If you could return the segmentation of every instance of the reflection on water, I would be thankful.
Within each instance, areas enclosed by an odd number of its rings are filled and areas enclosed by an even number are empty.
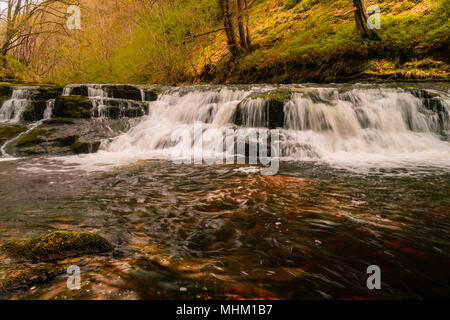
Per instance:
[[[82,288],[79,292],[66,290],[66,275],[61,275],[45,285],[4,294],[2,298],[159,299],[191,298],[196,299],[223,298],[227,299],[252,298],[300,299],[415,298],[447,297],[450,293],[450,279],[448,272],[450,265],[450,197],[450,173],[443,169],[419,168],[415,171],[396,169],[360,174],[332,168],[312,162],[300,163],[282,163],[279,176],[261,176],[250,167],[224,166],[179,166],[167,161],[143,161],[106,171],[91,172],[81,171],[52,160],[35,158],[0,163],[0,243],[14,239],[24,239],[59,229],[97,232],[112,242],[116,248],[115,252],[107,256],[85,257],[68,262],[82,266]],[[380,265],[382,272],[382,290],[372,292],[366,288],[367,266]],[[20,266],[2,256],[0,260],[0,275]]]

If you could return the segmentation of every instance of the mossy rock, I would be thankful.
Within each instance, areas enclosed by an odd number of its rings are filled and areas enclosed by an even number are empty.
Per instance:
[[[22,118],[24,121],[33,122],[43,119],[44,113],[47,105],[47,101],[45,100],[34,100],[36,101],[32,101],[29,107],[25,109],[25,110],[22,115]]]
[[[65,273],[67,266],[63,265],[44,265],[42,266],[38,266],[31,268],[23,267],[19,267],[9,271],[6,273],[4,278],[0,282],[0,292],[5,292],[22,288],[26,288],[30,287],[34,285],[38,285],[47,283],[53,279],[60,274]]]
[[[98,152],[101,142],[81,142],[78,140],[72,144],[70,148],[73,153],[78,154],[86,154]]]
[[[11,98],[13,89],[11,84],[0,84],[0,103],[2,103],[7,100]]]
[[[2,145],[7,141],[13,138],[23,132],[27,130],[27,127],[18,125],[13,125],[15,126],[6,126],[0,127],[0,145]]]
[[[280,128],[284,126],[284,107],[285,103],[289,100],[293,93],[291,89],[276,89],[278,90],[273,90],[266,93],[259,93],[252,95],[244,100],[238,105],[236,110],[234,124],[241,126],[246,122],[242,118],[242,108],[244,104],[250,100],[261,99],[265,100],[264,109],[266,122],[265,127],[271,129]]]
[[[73,119],[69,118],[65,118],[57,117],[59,118],[54,118],[43,121],[44,124],[49,125],[53,125],[70,124],[74,124],[74,123]]]
[[[16,147],[18,147],[34,145],[42,143],[46,141],[46,137],[48,137],[51,133],[50,131],[38,128],[35,129],[22,136],[15,144]]]
[[[8,242],[1,247],[1,250],[9,256],[13,258],[25,259],[35,261],[42,261],[59,260],[71,257],[81,256],[91,254],[96,254],[110,251],[114,248],[105,238],[93,233],[84,233],[69,231],[55,231],[44,236],[22,241],[14,241]]]
[[[159,95],[161,94],[162,90],[161,88],[157,87],[153,88],[144,90],[144,100],[147,101],[156,101]]]
[[[39,89],[36,91],[38,91],[35,96],[34,99],[39,100],[44,100],[55,99],[59,96],[62,95],[64,88],[60,86],[52,85],[40,85]]]
[[[89,98],[81,96],[59,96],[55,101],[55,105],[53,110],[52,117],[73,118],[91,118],[91,110],[93,107],[91,100]]]

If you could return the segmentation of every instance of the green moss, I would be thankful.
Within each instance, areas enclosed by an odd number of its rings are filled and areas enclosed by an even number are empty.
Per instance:
[[[45,100],[33,100],[30,104],[30,106],[23,112],[22,117],[24,121],[34,122],[42,119],[47,105],[47,101]]]
[[[13,126],[8,126],[0,127],[0,145],[13,138],[28,129],[24,126],[16,125]]]
[[[78,140],[76,140],[71,147],[70,146],[71,151],[77,154],[84,154],[93,153],[97,152],[99,148],[101,143],[100,142],[88,143],[81,142]]]
[[[53,111],[53,117],[74,118],[91,118],[91,110],[93,106],[89,98],[81,96],[60,96],[55,100],[55,105]]]
[[[19,147],[22,146],[28,146],[32,145],[39,144],[46,141],[45,138],[51,134],[51,132],[47,130],[43,129],[37,128],[24,135],[17,141],[15,145]]]
[[[63,265],[45,265],[43,266],[38,266],[31,268],[27,268],[19,267],[18,269],[14,269],[6,273],[6,275],[0,283],[0,291],[7,291],[27,287],[34,285],[44,284],[47,283],[60,274],[65,273],[67,266]]]
[[[42,123],[49,125],[53,125],[68,124],[74,124],[74,123],[73,119],[69,118],[65,118],[57,117],[59,118],[54,118],[46,120]]]
[[[1,83],[3,84],[0,84],[0,103],[5,101],[9,99],[11,99],[10,98],[12,94],[12,84],[7,83],[5,84]]]
[[[43,236],[24,241],[12,241],[5,244],[0,249],[13,258],[22,258],[37,261],[59,260],[65,258],[105,252],[112,250],[113,246],[104,238],[94,233],[84,233],[68,231],[56,231]]]
[[[257,98],[268,100],[284,103],[289,100],[292,94],[292,90],[290,89],[276,89],[278,90],[273,90],[269,92],[254,96],[250,97],[253,99],[259,99]]]

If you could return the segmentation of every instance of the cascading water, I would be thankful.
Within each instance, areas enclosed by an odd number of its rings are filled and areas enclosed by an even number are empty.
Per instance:
[[[42,124],[45,120],[47,120],[51,118],[55,102],[55,99],[49,99],[46,103],[46,109],[44,110],[43,119],[40,120],[33,123],[28,126],[28,129],[17,136],[7,141],[1,146],[0,147],[0,156],[2,156],[8,158],[13,158],[6,152],[6,148],[10,143],[19,139]]]
[[[4,102],[0,109],[0,122],[16,122],[20,121],[23,113],[30,104],[31,102],[32,91],[39,87],[13,87],[12,98]]]
[[[44,120],[50,119],[51,118],[53,109],[55,104],[55,99],[51,99],[46,102],[46,109],[44,110],[43,119]]]
[[[64,88],[63,95],[65,96],[78,95],[87,96],[91,101],[93,106],[92,113],[93,117],[104,118],[138,117],[148,113],[148,102],[145,101],[145,95],[142,90],[130,86],[114,85],[93,85],[71,85]]]
[[[450,166],[450,143],[448,142],[450,110],[450,96],[446,91],[432,92],[437,97],[440,108],[439,112],[428,108],[424,100],[412,91],[400,88],[358,86],[350,88],[315,88],[292,86],[293,94],[284,106],[284,126],[280,130],[280,154],[283,159],[299,161],[324,161],[330,163],[345,163],[351,166],[359,165],[380,166],[415,164],[425,164]],[[210,89],[199,87],[169,89],[150,105],[150,113],[128,132],[103,145],[99,154],[92,156],[102,160],[108,159],[113,162],[122,159],[170,157],[171,150],[185,147],[171,140],[172,133],[179,129],[193,130],[193,123],[198,121],[203,123],[205,129],[216,128],[224,132],[228,128],[237,127],[232,122],[239,102],[243,119],[243,125],[248,127],[263,126],[267,121],[265,112],[266,107],[263,99],[244,99],[255,93],[266,92],[274,88],[260,87],[215,87]],[[195,137],[192,144],[196,145],[199,139]]]

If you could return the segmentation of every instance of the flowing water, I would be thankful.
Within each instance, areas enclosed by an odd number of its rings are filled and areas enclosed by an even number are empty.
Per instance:
[[[149,114],[136,121],[128,132],[103,143],[99,152],[83,156],[22,158],[0,162],[0,242],[27,238],[60,229],[98,232],[117,247],[113,255],[86,258],[72,262],[82,264],[82,290],[70,291],[65,287],[67,276],[62,275],[44,286],[5,294],[6,298],[161,299],[259,298],[300,299],[415,298],[449,297],[450,291],[450,124],[450,86],[444,84],[380,85],[287,86],[295,91],[284,107],[284,127],[280,129],[280,169],[276,176],[262,176],[259,165],[238,165],[174,164],[171,159],[174,150],[198,146],[208,147],[208,141],[195,134],[190,147],[172,139],[172,134],[181,128],[194,133],[194,123],[203,123],[204,130],[214,128],[222,132],[237,127],[232,124],[239,102],[246,128],[263,126],[267,121],[263,101],[245,97],[275,89],[270,86],[235,86],[166,88],[156,101],[148,103]],[[382,272],[382,290],[368,290],[366,268],[371,265],[379,265]],[[2,259],[3,269],[14,266],[14,262]],[[98,92],[94,96],[108,95]]]
[[[4,102],[0,108],[0,123],[5,122],[19,122],[24,111],[30,105],[31,99],[31,91],[39,87],[23,87],[13,87],[12,98]]]

